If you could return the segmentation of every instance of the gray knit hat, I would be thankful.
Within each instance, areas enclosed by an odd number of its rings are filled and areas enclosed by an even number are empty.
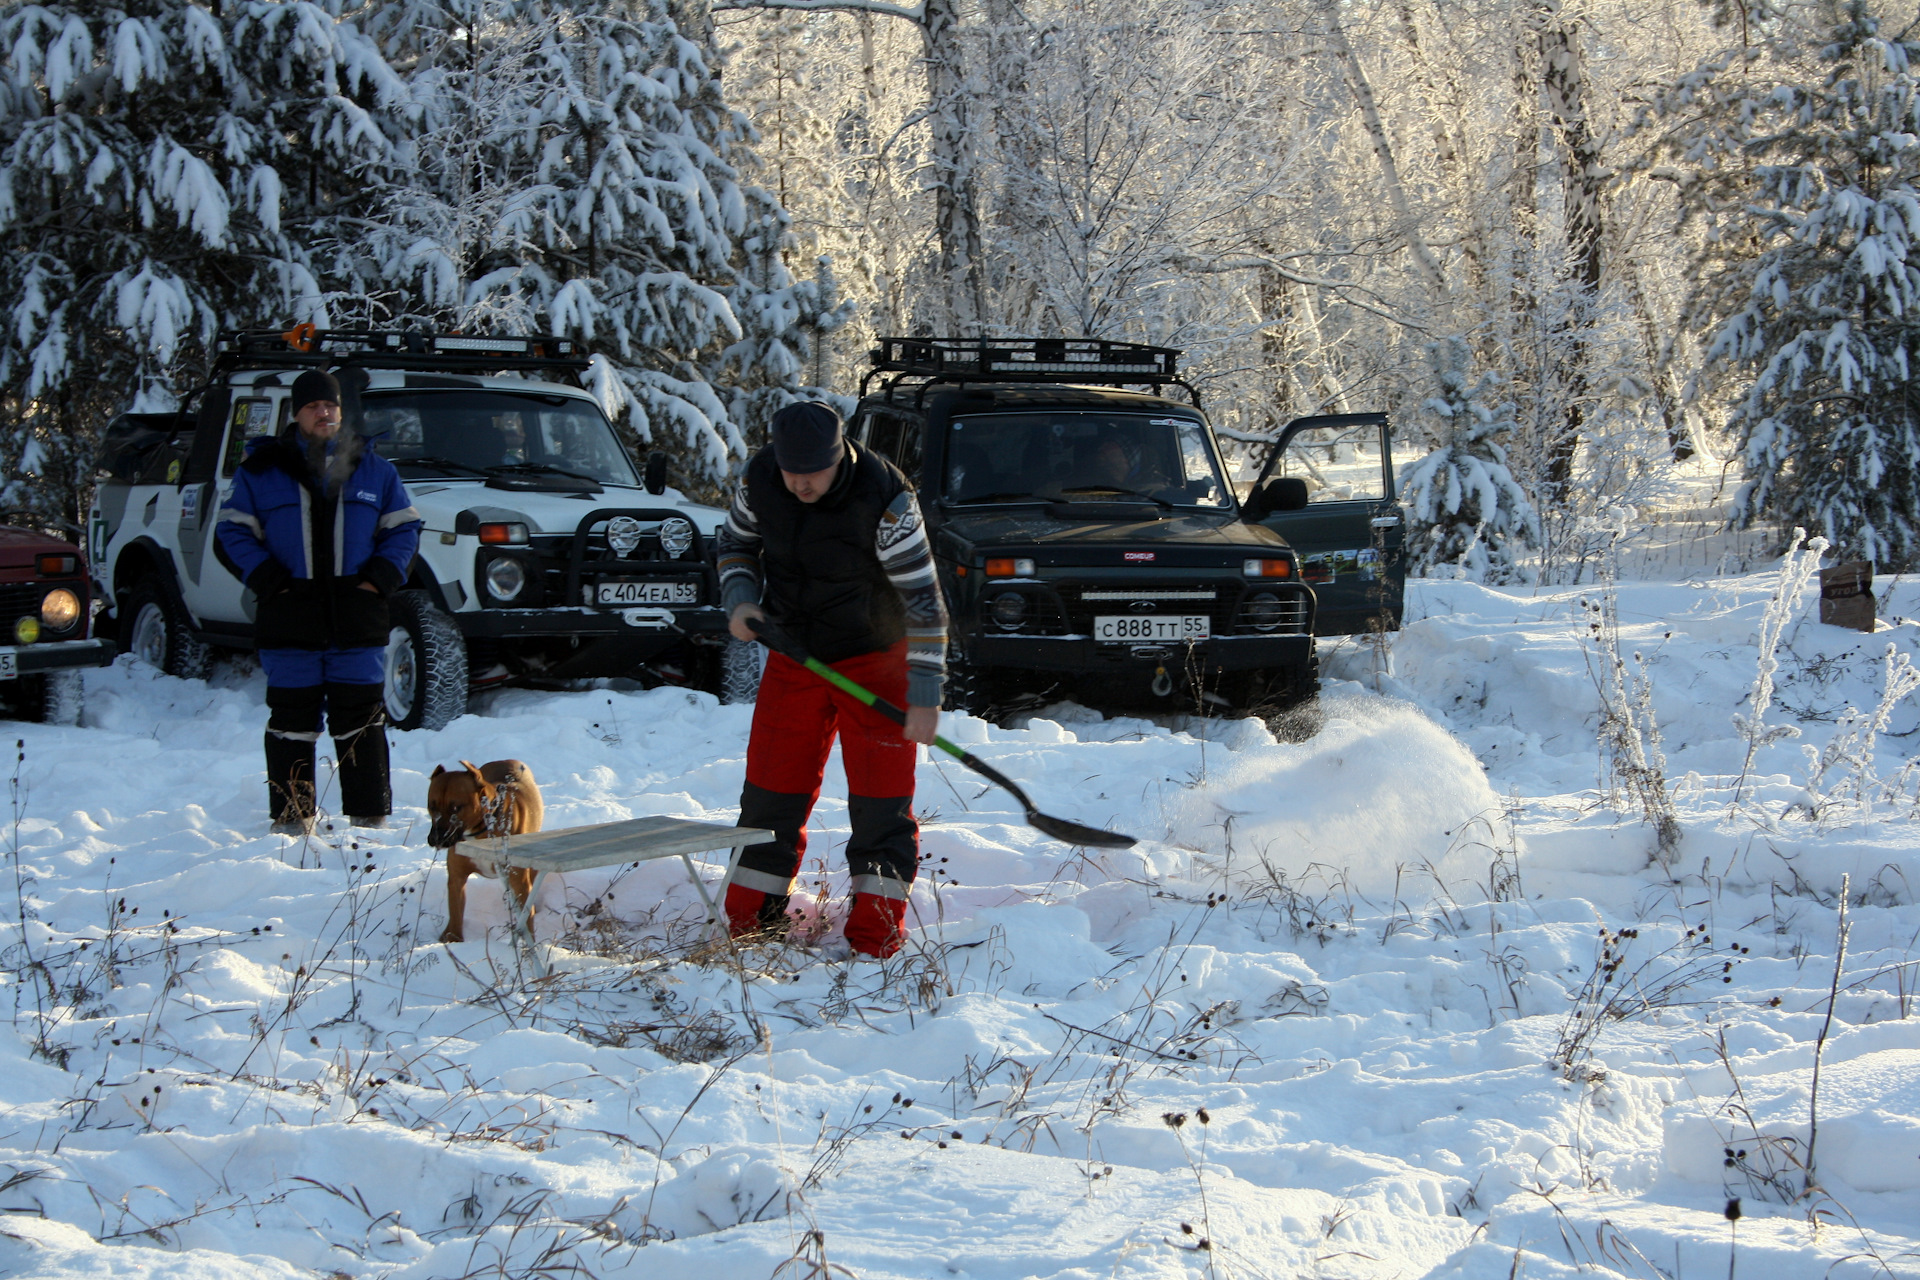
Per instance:
[[[822,402],[800,402],[787,405],[775,413],[770,424],[771,441],[777,464],[782,471],[799,474],[815,473],[837,466],[846,453],[840,417],[834,409]]]

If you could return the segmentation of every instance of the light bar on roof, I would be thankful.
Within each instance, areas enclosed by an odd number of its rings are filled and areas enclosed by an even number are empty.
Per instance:
[[[1159,374],[1163,371],[1158,364],[1127,364],[1039,363],[1031,362],[999,361],[989,363],[989,371],[1018,372],[1094,373],[1126,373]]]
[[[466,352],[490,355],[526,355],[530,346],[525,339],[482,337],[435,336],[432,346],[435,352]]]

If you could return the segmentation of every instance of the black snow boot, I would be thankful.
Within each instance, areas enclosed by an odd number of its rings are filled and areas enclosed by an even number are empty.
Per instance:
[[[388,742],[385,732],[383,686],[332,684],[327,686],[328,719],[337,755],[341,808],[355,826],[381,827],[392,809]]]
[[[286,834],[305,834],[311,830],[315,815],[314,773],[315,769],[315,743],[309,739],[285,736],[269,729],[264,740],[270,815],[274,830]]]

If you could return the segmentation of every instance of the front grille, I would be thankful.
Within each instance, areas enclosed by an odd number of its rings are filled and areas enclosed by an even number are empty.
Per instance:
[[[11,643],[12,627],[20,616],[31,615],[37,618],[44,588],[36,583],[0,584],[0,623],[4,624],[6,636],[0,643]]]
[[[982,617],[989,633],[1033,636],[1091,634],[1096,616],[1118,614],[1145,616],[1205,613],[1214,636],[1248,635],[1273,636],[1306,634],[1310,625],[1311,609],[1307,590],[1296,583],[1241,582],[1236,580],[1214,586],[1147,582],[1117,586],[1106,584],[1051,584],[1051,588],[1027,585],[988,586],[981,600]],[[1026,620],[1017,628],[1007,629],[992,622],[991,603],[1004,590],[1017,590],[1027,597],[1029,608]],[[1269,591],[1280,601],[1271,626],[1256,626],[1247,612],[1248,597]]]

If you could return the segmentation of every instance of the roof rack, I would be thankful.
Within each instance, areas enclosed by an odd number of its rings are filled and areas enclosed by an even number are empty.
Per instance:
[[[887,374],[886,393],[905,378],[926,378],[930,384],[973,382],[1151,386],[1157,392],[1166,385],[1182,386],[1198,402],[1197,393],[1177,375],[1178,349],[1091,338],[996,338],[986,339],[882,337],[869,356],[870,369],[862,378],[861,393],[864,397],[872,378]]]
[[[403,370],[481,373],[504,370],[556,369],[578,374],[590,366],[579,342],[551,335],[512,336],[406,331],[320,329],[308,322],[283,332],[267,330],[231,331],[218,335],[214,367],[217,373],[246,368],[305,366],[320,368],[355,366]]]

